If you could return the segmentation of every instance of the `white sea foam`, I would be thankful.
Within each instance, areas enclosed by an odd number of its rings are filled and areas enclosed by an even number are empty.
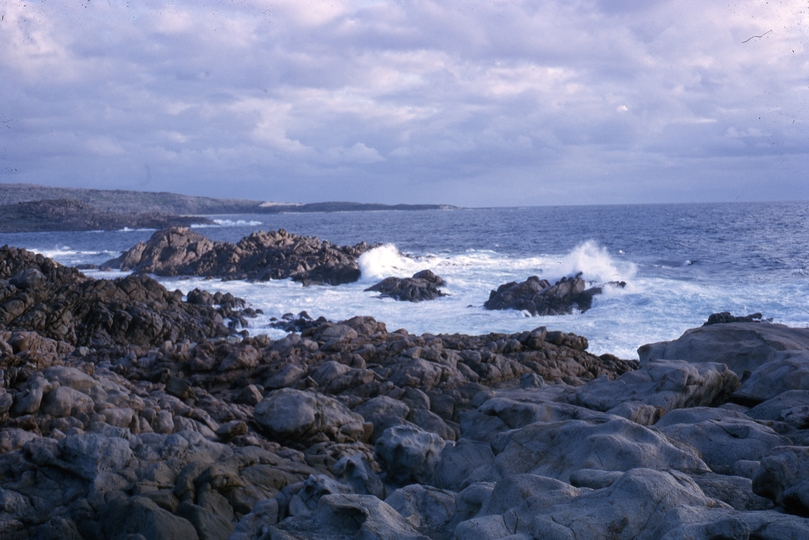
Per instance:
[[[411,258],[403,256],[394,244],[385,244],[368,251],[359,256],[358,263],[361,273],[361,278],[362,282],[377,281],[384,278],[393,276],[398,277],[409,277],[414,273],[419,271],[421,265]]]
[[[562,275],[571,276],[581,272],[583,278],[587,281],[594,281],[600,283],[612,281],[630,281],[635,275],[637,270],[636,265],[630,262],[620,262],[613,259],[605,248],[590,240],[576,246],[573,250],[558,261],[557,271]],[[554,270],[551,264],[551,273]]]
[[[223,227],[250,227],[262,225],[262,221],[249,220],[251,221],[242,220],[214,219],[212,220],[214,224],[192,224],[190,228],[200,228]]]

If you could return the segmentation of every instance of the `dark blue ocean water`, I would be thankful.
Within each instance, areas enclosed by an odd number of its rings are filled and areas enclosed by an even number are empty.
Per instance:
[[[401,211],[215,216],[222,225],[196,229],[210,238],[234,242],[253,231],[283,228],[293,233],[316,236],[340,245],[363,241],[390,245],[363,262],[364,283],[335,288],[324,287],[304,288],[292,283],[239,284],[205,281],[202,286],[234,291],[274,315],[301,309],[335,318],[369,313],[393,327],[404,327],[413,332],[463,332],[515,331],[543,325],[587,335],[595,352],[614,352],[632,358],[636,347],[646,342],[677,337],[684,329],[701,324],[712,311],[729,311],[741,314],[759,311],[779,322],[804,326],[809,322],[809,202],[755,203],[497,208],[405,212]],[[516,312],[487,312],[480,307],[494,288],[505,281],[522,280],[533,274],[554,279],[578,270],[595,283],[621,278],[630,284],[625,291],[598,298],[592,310],[572,316],[535,319]],[[0,242],[42,252],[66,264],[100,263],[152,235],[153,231],[0,234]],[[447,279],[450,297],[429,305],[411,305],[380,299],[362,291],[372,280],[389,275],[408,275],[427,266]],[[197,280],[163,280],[169,286],[183,289],[198,285]],[[255,331],[263,331],[259,320]]]

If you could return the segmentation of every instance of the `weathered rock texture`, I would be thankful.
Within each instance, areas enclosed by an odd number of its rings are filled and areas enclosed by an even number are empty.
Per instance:
[[[256,232],[234,244],[227,242],[215,242],[187,228],[174,227],[156,232],[147,242],[138,244],[117,258],[106,262],[104,266],[163,276],[192,275],[215,277],[230,280],[245,280],[263,281],[288,278],[307,284],[323,284],[336,285],[357,281],[361,275],[357,260],[360,255],[372,247],[363,242],[354,246],[339,247],[313,237],[298,236],[284,231]]]
[[[0,330],[0,531],[3,540],[67,538],[72,540],[133,539],[475,539],[614,538],[775,539],[809,537],[809,397],[772,371],[766,373],[768,399],[752,409],[731,402],[740,390],[738,373],[713,357],[645,360],[640,370],[637,363],[588,354],[585,338],[543,328],[511,335],[410,335],[405,331],[388,332],[384,324],[366,316],[338,322],[305,318],[299,331],[278,340],[229,332],[213,305],[240,307],[240,301],[196,291],[185,301],[144,276],[115,281],[93,280],[26,251],[3,248],[0,269],[2,292]],[[52,328],[47,294],[63,300],[69,332]],[[781,343],[793,343],[790,359],[800,369],[802,331],[778,327]],[[159,315],[163,324],[115,326],[119,313]],[[784,359],[768,355],[757,359],[760,371]],[[714,328],[745,324],[761,330],[767,323],[729,323]],[[706,350],[717,350],[703,337]]]
[[[584,312],[591,308],[593,296],[602,292],[602,287],[586,288],[586,282],[578,275],[572,278],[564,278],[552,285],[548,281],[533,275],[523,282],[512,282],[500,285],[496,291],[491,291],[489,299],[485,302],[484,307],[490,310],[514,309],[528,312],[534,316],[544,316],[570,314],[574,308]]]

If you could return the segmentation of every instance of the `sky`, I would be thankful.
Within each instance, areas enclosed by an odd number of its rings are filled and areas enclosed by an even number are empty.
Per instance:
[[[0,0],[0,183],[33,183],[56,186],[156,191],[283,202],[351,201],[389,203],[439,203],[463,206],[503,206],[793,200],[809,200],[809,1],[617,0],[566,1],[184,0]]]

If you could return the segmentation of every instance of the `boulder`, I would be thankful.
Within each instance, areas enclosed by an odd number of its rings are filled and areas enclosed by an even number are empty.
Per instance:
[[[365,420],[373,425],[373,432],[370,438],[370,443],[375,443],[388,428],[398,425],[402,425],[407,423],[405,419],[410,412],[409,407],[401,401],[393,399],[387,396],[378,396],[367,401],[354,409],[354,412],[361,415]]]
[[[438,288],[445,284],[444,280],[429,270],[423,270],[415,274],[410,278],[405,278],[389,277],[370,287],[365,289],[365,291],[379,292],[381,297],[386,297],[401,301],[418,302],[432,300],[447,295]]]
[[[331,440],[335,442],[351,442],[360,440],[364,434],[364,419],[337,401],[324,395],[287,388],[270,392],[262,401],[255,406],[254,419],[267,433],[272,439],[303,445]]]
[[[545,316],[571,314],[574,308],[582,312],[587,311],[591,306],[593,296],[601,293],[601,287],[594,287],[587,289],[585,281],[578,275],[572,278],[564,277],[553,285],[537,276],[532,276],[523,282],[512,282],[500,285],[496,291],[491,291],[489,299],[483,304],[486,309],[493,310],[515,309],[527,312],[534,316]]]
[[[415,483],[430,483],[434,476],[436,467],[441,457],[441,453],[446,443],[441,437],[433,433],[424,431],[414,426],[402,425],[388,428],[377,441],[375,447],[376,454],[386,473],[389,480],[400,485]]]

